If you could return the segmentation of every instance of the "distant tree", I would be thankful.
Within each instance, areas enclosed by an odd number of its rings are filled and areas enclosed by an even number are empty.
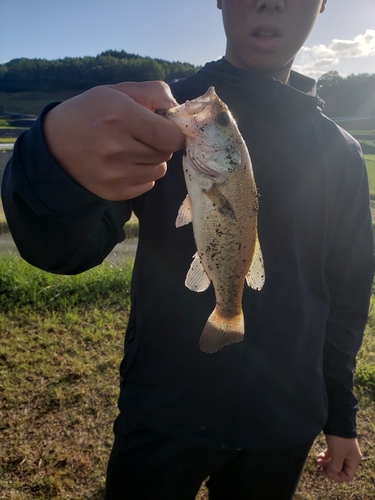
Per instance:
[[[38,91],[49,92],[63,90],[77,90],[82,91],[97,85],[116,83],[123,81],[163,80],[169,82],[175,79],[186,78],[195,73],[199,68],[188,63],[174,62],[131,54],[123,50],[107,50],[94,57],[90,56],[75,58],[68,57],[55,60],[21,58],[12,60],[0,66],[0,90],[5,92]],[[318,93],[326,102],[324,112],[330,117],[347,116],[375,116],[375,75],[366,74],[352,75],[344,78],[336,71],[331,71],[318,78]]]
[[[362,73],[356,75],[352,74],[348,76],[346,80],[347,90],[347,94],[351,97],[352,105],[357,111],[357,116],[375,116],[375,74]]]
[[[190,76],[199,69],[188,63],[173,63],[159,59],[144,57],[122,51],[108,50],[95,57],[67,58],[57,60],[33,59],[22,58],[13,60],[0,66],[0,91],[14,92],[35,90],[49,92],[66,89],[85,90],[96,85],[116,83],[123,81],[169,80]]]
[[[98,57],[104,57],[108,56],[119,59],[130,59],[137,58],[141,57],[141,56],[134,54],[127,53],[127,52],[123,50],[119,51],[115,50],[109,50],[102,52]]]
[[[8,71],[7,67],[3,64],[4,65],[0,65],[0,81],[1,79],[6,72]]]
[[[318,89],[319,91],[323,89],[331,88],[334,86],[336,86],[341,83],[345,79],[336,71],[331,71],[324,74],[319,78],[318,83]]]
[[[318,93],[325,101],[324,111],[327,115],[332,117],[347,116],[375,116],[375,75],[366,74],[350,75],[345,78],[339,75],[338,71],[330,71],[318,79]]]

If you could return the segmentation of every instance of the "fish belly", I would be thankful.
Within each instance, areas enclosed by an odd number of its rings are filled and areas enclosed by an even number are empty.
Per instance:
[[[222,185],[214,185],[209,189],[191,189],[189,193],[192,199],[193,221],[193,228],[198,254],[204,269],[214,286],[216,301],[215,309],[209,318],[201,336],[200,343],[201,350],[205,352],[215,352],[226,345],[242,341],[244,336],[244,321],[242,307],[242,298],[245,279],[252,261],[257,235],[257,198],[256,189],[251,175],[246,166],[240,167]]]

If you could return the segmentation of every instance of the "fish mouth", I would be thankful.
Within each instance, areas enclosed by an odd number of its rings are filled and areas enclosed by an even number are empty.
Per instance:
[[[210,87],[205,94],[198,98],[190,101],[188,99],[185,103],[168,109],[159,109],[155,110],[155,113],[168,119],[176,124],[185,135],[194,137],[196,131],[199,126],[212,118],[212,110],[215,103],[220,101],[217,95],[216,95],[214,87]]]
[[[164,117],[167,117],[168,113],[170,109],[166,108],[162,108],[164,109],[157,109],[153,112],[156,114]]]
[[[212,106],[212,103],[216,100],[218,100],[218,96],[216,95],[215,90],[212,85],[199,99],[195,99],[190,101],[188,100],[184,103],[175,107],[167,109],[157,109],[153,112],[161,116],[173,118],[173,114],[186,113],[193,116],[197,115],[207,108],[208,106]]]

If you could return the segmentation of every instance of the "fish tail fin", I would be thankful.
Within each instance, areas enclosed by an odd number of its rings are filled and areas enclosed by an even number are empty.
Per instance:
[[[211,353],[217,352],[219,350],[223,347],[234,343],[241,342],[244,338],[244,318],[242,310],[238,315],[230,317],[225,317],[220,314],[216,308],[209,317],[201,335],[199,344],[202,352]]]

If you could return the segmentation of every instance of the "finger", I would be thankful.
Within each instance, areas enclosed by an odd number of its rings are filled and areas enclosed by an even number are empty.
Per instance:
[[[132,139],[138,143],[139,147],[145,146],[153,148],[156,151],[161,151],[167,153],[173,152],[183,148],[185,143],[185,136],[175,124],[161,116],[154,113],[139,104],[130,97],[126,95],[107,89],[107,91],[115,93],[113,99],[116,104],[116,111],[110,114],[106,122],[107,129],[106,142],[111,138],[112,143],[117,147],[121,147],[125,139]],[[108,100],[112,96],[106,96]]]
[[[108,139],[103,145],[101,149],[101,153],[106,162],[108,161],[114,163],[125,164],[158,164],[169,161],[172,156],[172,152],[164,152],[151,147],[135,139],[132,139],[130,144],[129,142],[125,144],[120,138],[112,137],[110,141]]]
[[[131,120],[131,130],[133,138],[140,142],[160,151],[167,152],[172,152],[180,150],[184,147],[186,139],[184,135],[176,125],[163,117],[151,112],[145,108],[134,102],[134,105],[129,108],[129,120]]]
[[[338,475],[343,471],[343,464],[344,460],[343,459],[341,460],[336,458],[335,460],[332,459],[329,463],[328,461],[327,469],[326,469],[328,476],[332,479],[336,477]]]
[[[138,103],[150,110],[154,112],[156,109],[169,108],[179,105],[173,96],[169,85],[161,81],[151,81],[147,82],[125,82],[109,86],[128,95]]]
[[[344,474],[347,479],[347,481],[351,481],[355,476],[357,471],[360,464],[360,462],[353,460],[347,459],[344,464],[343,471]]]
[[[103,169],[98,169],[96,175],[96,182],[109,185],[114,184],[117,182],[127,182],[129,186],[157,181],[165,175],[167,168],[166,162],[162,162],[154,164],[144,163],[131,163],[117,160],[112,162],[110,161],[107,162],[107,168]]]
[[[353,474],[351,473],[349,474],[345,471],[344,470],[339,473],[333,475],[328,473],[327,469],[321,470],[321,474],[325,477],[330,480],[338,483],[349,482],[354,478],[355,473]]]
[[[116,181],[115,183],[104,186],[101,195],[102,198],[111,201],[121,201],[135,198],[145,193],[150,190],[154,187],[155,183],[154,181],[131,185],[126,181],[122,182]]]
[[[324,470],[328,478],[336,482],[348,482],[352,480],[355,476],[359,464],[353,461],[348,460],[344,460],[342,464],[340,469],[338,463],[332,465],[329,461],[327,468]]]
[[[318,454],[316,461],[319,467],[326,468],[328,467],[329,460],[331,459],[331,455],[328,449],[327,449]]]
[[[318,454],[317,458],[320,459],[327,460],[331,459],[331,454],[328,448],[322,452]]]
[[[107,143],[112,137],[112,144],[120,144],[132,137],[136,140],[159,151],[170,153],[183,148],[185,143],[185,136],[175,124],[161,116],[157,115],[139,103],[129,95],[115,89],[116,86],[100,86],[89,90],[79,97],[87,115],[83,126],[93,123],[88,132],[99,135],[97,131],[100,127],[101,136]],[[78,120],[77,126],[82,127],[81,119],[82,113],[76,113],[74,97],[51,111],[53,112],[60,107],[65,107],[65,114],[76,116]],[[124,86],[127,84],[118,84]]]
[[[155,114],[153,111],[162,107],[167,108],[177,105],[171,93],[169,86],[163,82],[143,82],[139,83],[128,82],[107,87],[123,93],[124,116],[127,116],[126,122],[129,126],[134,138],[157,149],[167,152],[173,152],[183,148],[185,143],[185,136],[176,125],[163,117]]]
[[[321,459],[317,459],[317,464],[318,466],[326,469],[328,466],[328,461],[326,461]]]
[[[329,479],[334,480],[338,479],[338,475],[342,472],[344,461],[344,457],[338,456],[331,457],[330,451],[327,448],[324,452],[320,453],[317,459],[317,463],[321,470],[322,475]]]

